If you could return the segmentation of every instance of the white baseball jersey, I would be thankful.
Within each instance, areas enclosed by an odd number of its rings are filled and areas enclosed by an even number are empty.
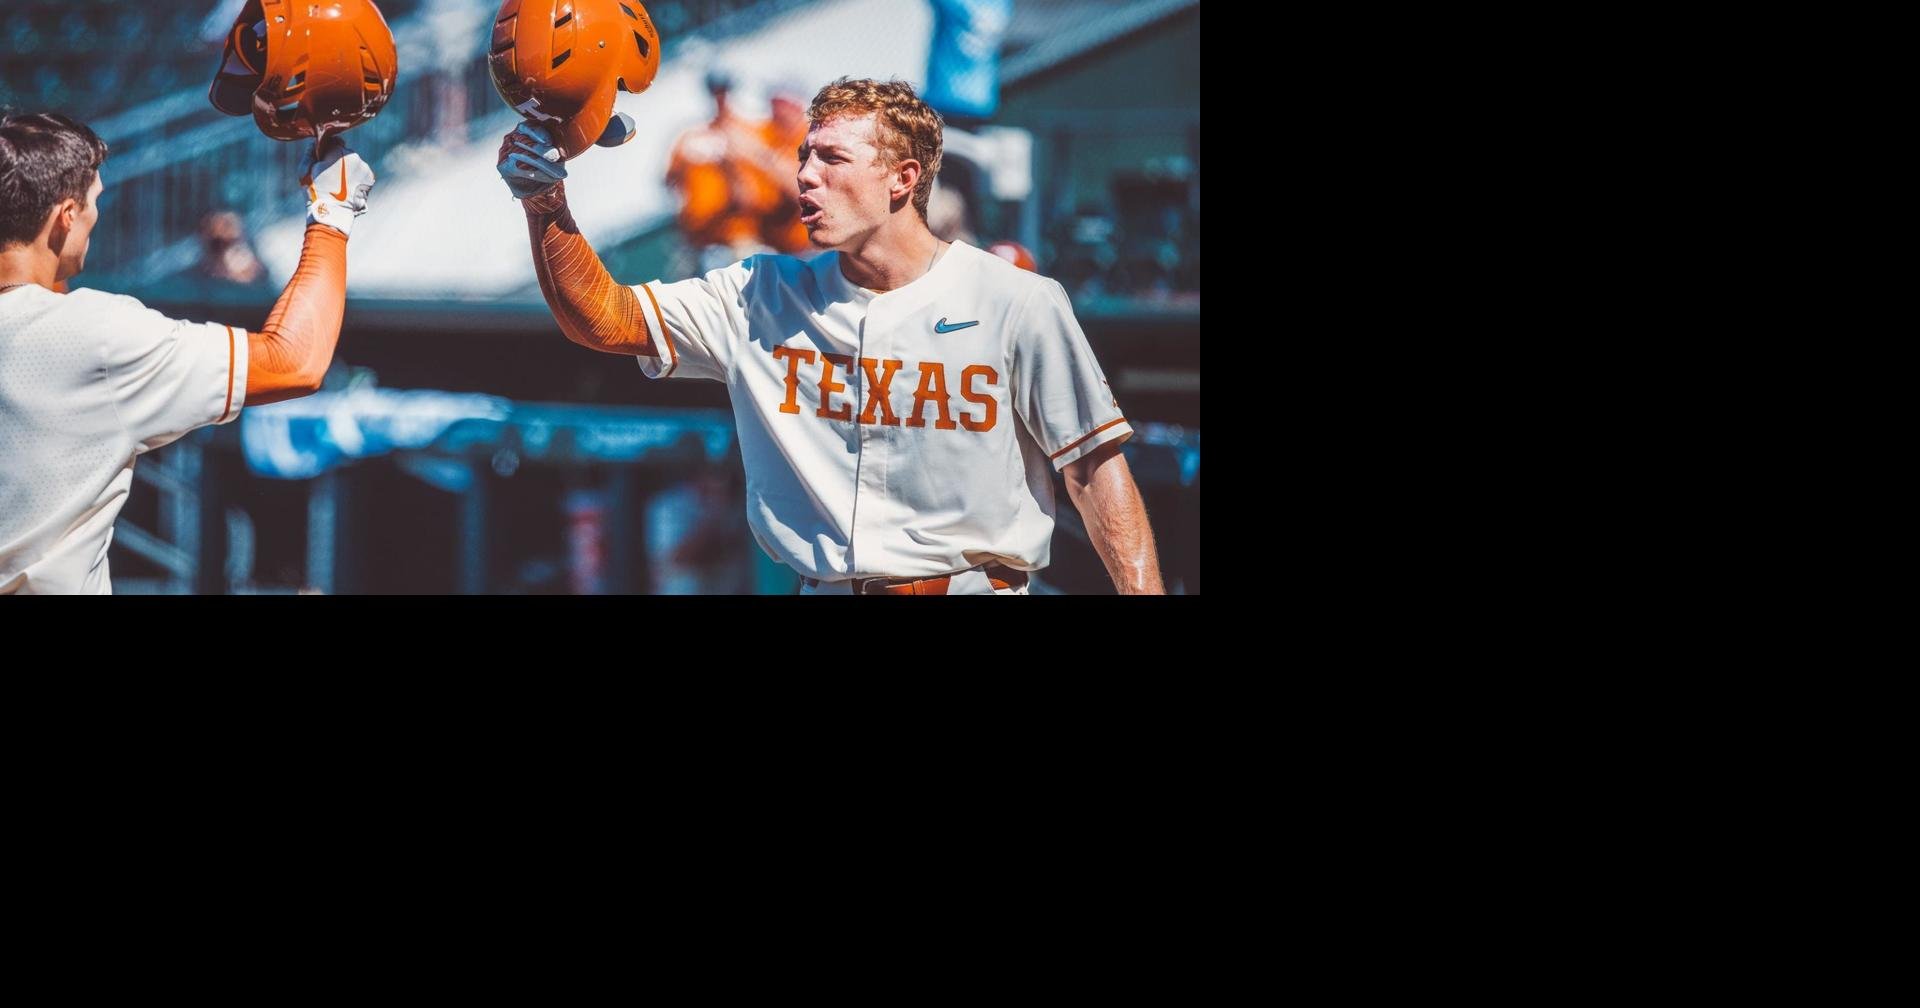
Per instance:
[[[63,296],[36,285],[0,293],[0,593],[111,593],[107,558],[114,524],[129,494],[135,457],[204,425],[231,421],[244,405],[248,339],[243,329],[170,319],[130,297],[80,289]]]
[[[955,572],[993,560],[1018,569],[1035,570],[1048,563],[1054,511],[1052,472],[1099,446],[1131,435],[1061,285],[956,241],[927,274],[896,290],[876,294],[844,279],[836,252],[804,260],[763,254],[689,280],[635,287],[654,332],[666,334],[661,356],[638,358],[648,377],[694,377],[723,381],[729,388],[746,473],[749,524],[764,551],[806,576],[832,582],[857,577],[920,577]]]

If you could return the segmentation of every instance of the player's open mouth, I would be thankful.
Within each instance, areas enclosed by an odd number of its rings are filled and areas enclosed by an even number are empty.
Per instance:
[[[803,225],[811,227],[818,224],[824,215],[819,205],[802,195],[797,201],[802,215],[799,219]]]

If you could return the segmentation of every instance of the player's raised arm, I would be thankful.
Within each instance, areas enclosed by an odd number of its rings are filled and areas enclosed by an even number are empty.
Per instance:
[[[660,356],[634,290],[615,281],[577,227],[568,208],[564,185],[566,171],[547,129],[523,122],[503,138],[497,167],[513,194],[522,201],[527,220],[536,275],[543,295],[566,337],[577,344],[605,352],[641,356]]]
[[[616,90],[639,94],[651,86],[661,59],[660,37],[643,4],[633,0],[504,0],[495,17],[488,53],[489,73],[499,95],[526,120],[502,140],[497,168],[526,212],[536,273],[542,292],[564,334],[575,343],[604,352],[656,357],[660,354],[633,291],[613,280],[577,228],[566,205],[564,163],[595,145],[614,147],[633,139],[633,119],[613,111]]]
[[[344,312],[346,277],[346,247],[355,217],[365,212],[376,175],[366,162],[336,135],[313,153],[302,181],[309,197],[308,221],[299,263],[262,328],[248,333],[247,404],[256,405],[297,398],[317,391],[332,359],[340,333]]]

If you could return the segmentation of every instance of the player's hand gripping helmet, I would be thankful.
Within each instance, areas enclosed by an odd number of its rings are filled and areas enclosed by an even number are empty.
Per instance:
[[[592,145],[617,146],[631,138],[630,120],[614,117],[614,88],[637,94],[649,88],[658,70],[661,53],[658,33],[640,0],[505,0],[495,18],[488,59],[492,80],[503,99],[528,121],[545,127],[566,160],[573,158]]]
[[[311,136],[319,141],[373,118],[392,95],[398,69],[393,35],[373,0],[249,0],[228,32],[223,59],[208,93],[212,104],[227,115],[240,116],[251,111],[260,130],[273,139],[290,141]]]

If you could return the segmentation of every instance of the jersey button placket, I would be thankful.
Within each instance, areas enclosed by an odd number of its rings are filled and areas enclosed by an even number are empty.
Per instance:
[[[872,434],[871,425],[861,422],[867,395],[865,370],[861,363],[862,358],[870,356],[867,343],[867,321],[863,319],[859,328],[849,385],[853,398],[852,409],[859,447],[863,455]]]
[[[859,421],[864,400],[864,378],[859,359],[866,351],[867,319],[863,316],[856,330],[852,366],[847,380],[848,392],[852,398],[850,409],[852,422],[855,428],[855,450],[853,492],[853,509],[850,527],[847,561],[854,564],[861,539],[860,530],[864,502],[862,492],[866,487],[868,460],[867,445],[869,434],[867,426]]]
[[[876,423],[862,423],[867,393],[867,376],[859,358],[877,358],[885,352],[884,341],[876,335],[885,331],[884,324],[875,319],[871,306],[859,326],[854,365],[857,382],[853,382],[855,395],[853,418],[856,426],[858,451],[854,538],[863,541],[862,526],[886,519],[883,514],[886,459],[884,432],[877,429],[878,412],[876,408]]]

